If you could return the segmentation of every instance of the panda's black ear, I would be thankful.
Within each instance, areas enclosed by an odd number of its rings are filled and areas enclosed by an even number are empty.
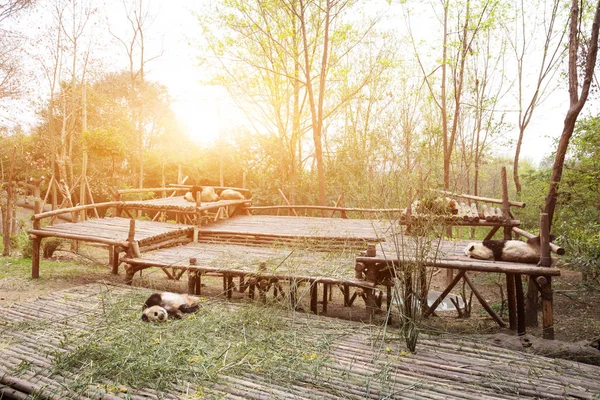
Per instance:
[[[142,321],[147,322],[149,321],[148,316],[146,314],[142,314],[141,319]]]
[[[473,251],[475,249],[475,245],[471,245],[471,246],[468,251]]]
[[[556,240],[556,236],[552,234],[549,235],[549,240],[550,242],[554,242]]]

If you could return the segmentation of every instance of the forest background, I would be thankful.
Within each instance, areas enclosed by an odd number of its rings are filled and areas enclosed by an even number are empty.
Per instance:
[[[80,182],[88,182],[95,202],[111,199],[111,190],[138,187],[163,187],[187,175],[193,184],[250,187],[255,205],[280,203],[279,188],[293,204],[332,204],[343,192],[347,206],[376,208],[403,207],[437,189],[490,197],[501,196],[500,170],[503,165],[509,169],[511,198],[528,203],[516,216],[526,230],[537,232],[540,212],[545,209],[563,125],[542,123],[549,118],[541,109],[550,105],[564,119],[570,110],[573,71],[571,61],[576,60],[575,88],[591,84],[590,100],[569,142],[552,229],[568,252],[565,261],[583,272],[585,282],[600,281],[600,120],[593,108],[597,95],[595,78],[587,82],[590,53],[595,56],[592,23],[599,5],[583,2],[577,12],[575,55],[571,55],[573,3],[566,1],[431,1],[279,0],[265,1],[213,0],[194,5],[193,25],[185,25],[186,36],[179,38],[196,61],[190,67],[201,71],[202,83],[221,105],[215,119],[198,109],[186,112],[204,116],[193,128],[176,108],[172,96],[153,69],[168,52],[163,39],[170,26],[160,22],[161,10],[154,1],[132,0],[97,2],[89,0],[19,0],[0,3],[0,155],[1,183],[53,177],[73,189],[72,204],[91,201]],[[539,145],[535,164],[522,157],[522,148],[528,140]],[[195,141],[194,132],[214,132],[213,140]],[[36,111],[33,119],[22,112],[23,104]],[[3,205],[8,192],[2,191]]]

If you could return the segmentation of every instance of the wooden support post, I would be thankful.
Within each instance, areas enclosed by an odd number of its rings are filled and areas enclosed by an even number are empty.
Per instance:
[[[504,328],[506,325],[502,320],[490,306],[476,288],[472,281],[470,279],[466,273],[464,276],[466,283],[471,287],[472,293],[476,296],[480,303],[492,318],[497,322],[499,326]]]
[[[256,285],[256,280],[255,278],[251,278],[249,281],[248,293],[248,297],[251,299],[254,299],[255,295]]]
[[[232,297],[233,290],[234,286],[233,281],[233,276],[228,274],[227,276],[226,274],[226,282],[227,290],[226,288],[227,295],[227,299],[231,299]]]
[[[38,236],[33,235],[32,238],[32,278],[39,278],[40,256],[41,241],[42,239]],[[37,195],[34,205],[34,214],[39,214],[41,210],[41,205]],[[41,223],[39,219],[34,220],[32,225],[34,230],[39,230],[41,227]],[[39,185],[36,193],[39,194]]]
[[[515,274],[515,289],[516,293],[517,313],[517,333],[520,337],[526,333],[525,314],[524,296],[523,291],[521,274]]]
[[[452,281],[440,295],[423,315],[425,317],[426,317],[432,314],[438,306],[448,294],[452,289],[464,276],[466,271],[462,269],[454,278]]]
[[[199,271],[198,271],[196,279],[195,294],[197,295],[201,295],[202,291],[202,273]]]
[[[33,236],[32,241],[32,278],[39,278],[40,256],[41,238],[37,236]]]
[[[543,329],[543,338],[545,339],[554,340],[553,310],[553,294],[551,286],[551,276],[539,276],[536,281],[540,288],[542,295],[542,307]]]
[[[197,272],[196,270],[188,269],[188,294],[192,295],[195,294],[196,288]]]
[[[392,296],[392,286],[387,284],[386,289],[386,310],[388,313],[388,323],[391,324],[392,322],[391,308]]]
[[[491,240],[495,234],[499,229],[499,226],[494,226],[486,236],[484,239],[485,240]]]
[[[257,286],[259,293],[259,297],[262,303],[266,305],[266,292],[268,289],[269,285],[267,280],[265,279],[259,279],[257,282]]]
[[[507,304],[509,319],[509,326],[510,330],[517,330],[517,310],[516,305],[515,282],[515,278],[514,274],[507,273],[506,276],[507,298]]]
[[[297,304],[297,283],[294,279],[290,280],[290,304],[293,310],[296,310]]]
[[[125,284],[130,285],[132,285],[133,278],[136,271],[135,271],[134,267],[128,264],[125,267],[125,272],[126,272],[124,280]]]
[[[135,237],[135,221],[134,219],[130,219],[130,223],[129,228],[127,240],[128,244],[127,253],[128,258],[133,256],[133,244]]]
[[[506,167],[502,167],[501,173],[502,189],[502,203],[503,223],[506,224],[511,221],[510,212],[510,208],[508,195],[508,191],[507,174]],[[504,239],[509,241],[512,237],[512,227],[505,225],[504,228]]]
[[[318,283],[316,280],[315,282],[311,282],[310,287],[310,308],[312,313],[317,314],[318,312],[317,306],[318,300]]]
[[[118,269],[120,264],[119,255],[119,249],[118,247],[113,245],[114,246],[109,246],[109,251],[111,255],[111,267],[112,265],[111,273],[117,275],[118,275]]]
[[[328,301],[328,292],[329,286],[327,283],[323,283],[322,285],[323,289],[322,306],[322,312],[324,315],[327,311]]]
[[[350,288],[348,283],[343,283],[343,287],[342,285],[343,290],[344,302],[344,307],[350,307]]]
[[[535,280],[534,276],[529,276],[528,283],[526,298],[525,319],[525,323],[527,327],[538,327],[538,317],[539,303],[537,286]]]

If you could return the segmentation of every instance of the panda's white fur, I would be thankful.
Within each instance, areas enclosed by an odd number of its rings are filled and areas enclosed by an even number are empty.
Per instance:
[[[224,189],[220,194],[220,199],[223,200],[244,200],[245,198],[243,194],[235,190],[231,189]]]
[[[144,304],[144,308],[142,316],[142,320],[152,322],[162,322],[166,321],[168,317],[181,318],[183,314],[196,312],[199,308],[198,303],[200,299],[196,297],[185,294],[180,294],[168,292],[163,292],[161,293],[154,293],[150,295]]]
[[[214,202],[219,201],[219,197],[216,193],[213,187],[208,186],[204,187],[197,186],[193,186],[191,191],[188,192],[184,195],[184,199],[191,202],[196,202],[196,193],[200,191],[201,197],[201,202]]]
[[[482,242],[475,242],[468,244],[464,250],[464,254],[468,257],[481,260],[489,260],[513,262],[528,263],[538,263],[540,259],[540,237],[530,238],[525,242],[517,240],[485,240]],[[554,236],[551,235],[550,240],[554,240]]]

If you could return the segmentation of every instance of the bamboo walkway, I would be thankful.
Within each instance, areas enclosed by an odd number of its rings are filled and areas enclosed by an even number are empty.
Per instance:
[[[405,352],[397,331],[388,328],[387,336],[396,340],[381,342],[381,327],[311,316],[297,315],[310,329],[298,331],[298,335],[312,335],[332,328],[345,333],[333,339],[327,356],[317,375],[301,376],[291,381],[263,376],[259,371],[217,376],[210,382],[191,382],[167,393],[158,393],[148,389],[105,391],[111,382],[89,382],[87,393],[76,393],[69,387],[76,377],[74,372],[66,370],[53,371],[53,363],[57,356],[70,350],[63,348],[62,338],[95,330],[103,324],[104,300],[107,296],[125,296],[139,289],[99,284],[91,284],[46,295],[35,301],[21,302],[10,308],[0,308],[0,399],[128,399],[132,400],[210,398],[247,399],[456,399],[479,400],[504,399],[597,399],[600,394],[600,367],[564,360],[556,360],[508,350],[470,339],[420,339],[415,355]],[[231,310],[232,305],[216,303],[210,306]],[[21,328],[33,322],[39,329],[30,331]],[[192,392],[197,387],[203,388],[201,393]]]

